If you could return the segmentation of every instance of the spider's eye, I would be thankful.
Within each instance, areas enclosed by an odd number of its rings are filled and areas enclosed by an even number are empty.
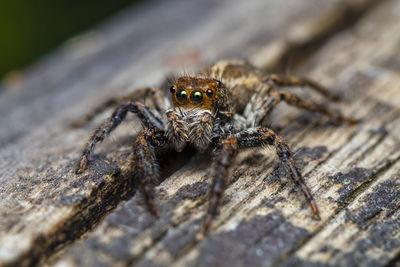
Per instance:
[[[217,87],[219,87],[223,84],[222,83],[220,80],[216,80]]]
[[[170,91],[172,94],[175,93],[176,89],[175,86],[171,86],[170,89]]]
[[[179,102],[183,103],[187,101],[187,97],[188,95],[186,91],[182,89],[179,89],[176,93],[176,97]]]
[[[190,96],[190,98],[193,103],[198,104],[202,102],[203,96],[203,95],[201,91],[193,91]]]
[[[209,88],[206,92],[206,95],[209,97],[211,97],[213,93],[214,92],[210,89]]]

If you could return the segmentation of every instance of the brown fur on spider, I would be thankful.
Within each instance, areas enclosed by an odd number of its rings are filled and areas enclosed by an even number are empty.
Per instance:
[[[308,86],[331,100],[338,100],[337,96],[309,80],[290,76],[266,75],[249,64],[238,60],[236,61],[221,61],[208,67],[195,77],[185,76],[174,79],[169,86],[169,93],[158,89],[144,88],[128,96],[131,101],[116,108],[111,117],[95,130],[84,149],[76,173],[84,172],[89,157],[97,144],[119,125],[129,112],[136,113],[145,128],[140,131],[134,145],[133,162],[136,178],[145,197],[147,205],[151,213],[158,214],[154,202],[152,183],[159,173],[157,159],[160,152],[172,149],[180,152],[187,146],[192,146],[202,153],[209,153],[215,158],[211,174],[212,180],[209,205],[203,224],[203,232],[208,231],[215,216],[224,190],[230,167],[239,149],[269,146],[275,147],[278,156],[293,180],[301,189],[309,204],[314,218],[319,219],[319,212],[313,197],[293,159],[291,150],[282,137],[266,126],[265,121],[272,109],[281,101],[309,111],[322,113],[335,121],[353,124],[355,121],[342,115],[338,112],[307,99],[303,99],[292,93],[282,90],[281,86]],[[89,120],[105,107],[118,103],[118,98],[107,102],[92,113],[87,115],[84,120]],[[143,96],[147,102],[139,101]]]

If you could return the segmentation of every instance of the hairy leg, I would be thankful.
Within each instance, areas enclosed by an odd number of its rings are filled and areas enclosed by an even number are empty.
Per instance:
[[[160,130],[164,130],[164,126],[161,120],[154,115],[149,109],[149,108],[140,103],[133,101],[131,103],[124,105],[119,106],[113,113],[110,118],[103,122],[94,132],[86,145],[83,150],[82,155],[77,168],[76,173],[80,173],[84,171],[86,167],[87,162],[90,155],[94,149],[97,143],[102,142],[106,136],[108,136],[125,118],[128,112],[136,113],[145,127],[150,128],[155,128]]]
[[[132,174],[138,181],[140,188],[144,195],[146,203],[150,211],[153,215],[157,215],[157,211],[154,202],[153,184],[156,182],[159,175],[159,168],[156,155],[156,152],[164,151],[168,145],[168,141],[164,131],[152,129],[144,129],[139,134],[134,144],[132,166],[131,165]]]
[[[236,137],[230,136],[223,140],[222,139],[221,149],[217,157],[212,174],[213,179],[211,188],[210,193],[210,200],[208,209],[204,220],[203,227],[203,232],[207,232],[211,225],[213,219],[216,215],[220,200],[225,189],[226,184],[226,179],[229,174],[229,169],[237,153],[237,142]]]
[[[107,108],[114,107],[128,103],[131,101],[140,101],[145,104],[150,108],[157,111],[158,113],[162,114],[166,108],[166,105],[170,105],[167,103],[163,103],[164,95],[158,88],[145,87],[123,95],[111,98],[102,103],[96,107],[88,113],[83,115],[82,117],[77,120],[72,122],[70,126],[77,128],[83,126],[89,122],[100,113],[106,110]]]
[[[292,93],[285,91],[277,90],[274,86],[273,82],[269,82],[263,86],[259,93],[253,102],[254,106],[254,111],[253,115],[254,123],[253,125],[263,125],[263,123],[266,118],[277,104],[279,104],[282,100],[293,106],[313,112],[317,112],[325,115],[337,122],[344,122],[350,124],[354,124],[356,121],[351,118],[346,117],[341,114],[341,112],[330,109],[325,105],[319,104],[313,101],[308,99],[304,99]]]
[[[275,132],[268,128],[264,127],[260,128],[253,128],[239,132],[234,136],[237,138],[238,148],[240,149],[242,148],[257,147],[265,145],[271,145],[275,147],[277,154],[284,165],[287,171],[290,175],[293,181],[300,187],[310,206],[312,212],[315,218],[318,219],[320,218],[318,209],[313,197],[294,161],[292,155],[292,153],[289,147],[285,142],[282,137],[278,136]]]
[[[299,77],[295,76],[286,76],[274,74],[272,74],[267,76],[264,79],[265,82],[271,81],[275,84],[279,86],[307,86],[324,96],[333,101],[337,101],[340,100],[340,96],[328,90],[322,86],[315,82],[306,78]]]

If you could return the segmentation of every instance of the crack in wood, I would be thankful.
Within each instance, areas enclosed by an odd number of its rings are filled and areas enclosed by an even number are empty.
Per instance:
[[[289,43],[288,47],[273,61],[264,66],[264,69],[269,72],[284,72],[289,64],[293,71],[301,68],[306,62],[311,55],[316,53],[320,48],[332,38],[343,31],[353,27],[359,21],[371,10],[375,7],[383,4],[386,0],[381,1],[371,0],[364,0],[360,2],[343,1],[337,5],[336,9],[329,10],[321,15],[311,24],[314,26],[309,29],[312,35],[305,39],[296,40],[296,36],[293,41],[289,38],[285,41]]]
[[[382,175],[387,171],[395,164],[400,160],[400,156],[392,161],[388,161],[386,165],[383,166],[379,169],[368,179],[354,190],[353,190],[352,194],[347,197],[335,210],[333,214],[327,220],[325,224],[322,224],[314,231],[304,239],[300,241],[298,245],[290,251],[284,254],[272,265],[276,266],[282,264],[288,257],[293,255],[298,249],[307,244],[311,239],[322,231],[330,222],[335,220],[336,216],[337,216],[348,207],[356,197],[366,191],[376,179]],[[370,222],[371,220],[374,218],[370,218]],[[378,214],[375,215],[378,216]]]
[[[89,188],[91,193],[87,195],[81,194],[67,188],[61,194],[63,198],[58,199],[61,206],[68,206],[75,208],[67,221],[59,220],[60,225],[53,226],[55,231],[37,235],[32,241],[35,246],[22,254],[13,263],[25,265],[33,265],[40,260],[45,261],[56,252],[71,244],[75,240],[86,235],[94,235],[92,231],[98,224],[114,212],[109,212],[116,207],[122,207],[121,203],[133,195],[123,196],[120,192],[127,192],[129,188],[133,187],[123,174],[115,174],[102,184],[97,184],[92,187],[85,184],[85,190]],[[147,254],[166,251],[176,257],[171,260],[175,263],[181,262],[182,258],[196,249],[204,249],[203,242],[209,242],[212,238],[200,240],[190,237],[188,242],[178,245],[172,246],[170,226],[180,230],[186,230],[193,235],[191,226],[200,224],[199,214],[184,213],[174,218],[172,212],[165,212],[165,216],[158,221],[146,225],[143,229],[153,239],[147,245],[137,248],[136,252],[123,260],[124,265],[133,265],[146,259]],[[360,6],[345,3],[344,9],[332,10],[328,12],[330,17],[335,16],[339,21],[338,25],[332,24],[325,25],[303,42],[293,43],[280,55],[281,62],[270,63],[267,68],[276,70],[282,68],[293,54],[297,55],[304,54],[295,60],[295,67],[299,68],[307,64],[310,55],[319,49],[336,35],[346,29],[350,29],[371,10],[388,1],[365,0],[361,2]],[[290,246],[286,247],[282,254],[273,254],[275,264],[283,263],[299,249],[305,247],[312,238],[323,231],[325,227],[352,203],[359,196],[371,188],[375,181],[399,161],[400,157],[386,157],[372,167],[373,173],[350,186],[351,192],[343,198],[325,224],[318,226],[311,232],[292,225],[290,221],[296,219],[296,214],[288,212],[286,227],[296,233],[296,238],[290,239]],[[255,198],[259,198],[268,186],[273,186],[276,181],[265,179],[270,175],[276,175],[276,179],[282,179],[278,168],[266,173],[273,165],[275,161],[270,161],[268,166],[257,170],[251,175],[260,177],[259,186],[252,188],[251,192],[242,198],[242,202],[235,203],[229,208],[230,214],[226,215],[213,226],[222,230],[226,221],[233,220],[237,213],[243,212],[242,217],[250,217],[249,220],[241,220],[239,225],[243,231],[239,233],[226,231],[216,232],[217,237],[225,236],[227,241],[241,240],[239,234],[244,235],[256,217],[256,211],[264,207],[269,212],[266,216],[276,211],[275,205],[279,205],[279,195],[268,197],[273,200],[269,204],[262,200],[258,204],[248,207],[244,204]],[[192,211],[200,211],[207,202],[202,194],[183,195],[178,192],[176,198],[170,197],[159,197],[169,203],[159,203],[162,209],[174,209],[186,200],[193,198],[195,202]],[[348,165],[352,164],[367,158],[368,154],[381,146],[391,132],[378,130],[374,132],[370,132],[371,136],[377,135],[374,142],[367,147],[359,145],[356,150],[366,149]],[[322,160],[312,159],[313,167],[303,175],[312,179],[312,174],[342,152],[344,146],[340,146],[324,155]],[[259,248],[275,234],[282,230],[278,224],[270,228],[263,236],[256,236],[248,246],[254,250]],[[234,189],[242,190],[247,186],[239,181],[241,175],[236,175],[229,185]],[[307,135],[307,130],[297,132],[294,137],[299,144]],[[357,136],[357,132],[353,129],[343,142],[348,144]],[[369,226],[374,223],[381,213],[377,212],[364,223]],[[380,123],[381,128],[395,119],[397,113]],[[276,193],[285,191],[287,183],[282,182]],[[22,136],[16,139],[6,139],[16,143],[27,137]],[[397,254],[391,263],[399,262],[399,254]],[[165,174],[165,179],[177,172],[173,171]],[[308,129],[318,127],[318,122],[314,122]],[[114,153],[111,157],[115,161],[121,160]],[[24,193],[31,197],[33,188]],[[41,184],[33,184],[34,177],[31,184],[34,189]],[[318,191],[330,189],[321,186]],[[138,236],[132,235],[132,240],[138,240]],[[332,180],[331,187],[341,183],[336,183]],[[78,182],[75,187],[70,183],[71,188],[80,187]],[[238,255],[247,256],[242,250]],[[16,225],[10,223],[10,231]],[[162,249],[169,244],[170,250]],[[6,144],[8,149],[15,144]],[[48,184],[42,183],[47,186],[53,184],[49,180]],[[140,200],[133,205],[141,205]],[[178,235],[182,233],[178,231],[172,234]],[[374,103],[377,99],[368,99]],[[96,240],[90,244],[96,246]],[[18,185],[25,186],[20,181]],[[101,178],[104,174],[97,174]],[[153,229],[160,228],[158,232]],[[390,214],[395,214],[397,209]],[[264,220],[262,216],[257,218]],[[192,223],[189,227],[187,222]],[[71,254],[66,253],[63,257]],[[85,236],[83,243],[87,240]],[[246,163],[242,162],[240,166]]]

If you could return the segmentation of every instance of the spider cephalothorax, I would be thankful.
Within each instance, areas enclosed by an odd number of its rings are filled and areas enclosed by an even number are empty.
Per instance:
[[[97,143],[101,141],[120,124],[128,112],[137,114],[144,127],[135,141],[132,157],[132,173],[138,181],[143,192],[149,209],[153,214],[157,213],[153,198],[152,182],[158,175],[157,157],[165,151],[171,149],[181,152],[186,146],[192,146],[199,152],[212,154],[214,161],[211,174],[212,180],[210,195],[210,202],[203,226],[204,231],[208,230],[216,214],[221,197],[226,185],[225,182],[229,174],[229,169],[238,150],[252,147],[273,146],[290,176],[301,189],[309,204],[314,217],[319,218],[319,213],[314,200],[304,180],[293,159],[290,148],[282,138],[265,125],[265,120],[273,108],[282,101],[306,110],[322,113],[339,122],[355,123],[352,119],[342,116],[340,112],[335,112],[325,106],[280,89],[281,86],[308,86],[312,89],[333,100],[337,100],[337,96],[307,79],[295,77],[283,77],[275,75],[266,75],[244,61],[221,61],[207,68],[197,76],[184,76],[173,80],[169,85],[169,93],[158,89],[145,88],[137,91],[127,97],[131,101],[117,107],[110,118],[103,123],[94,133],[85,147],[78,165],[77,173],[84,171],[90,154]],[[111,104],[119,102],[115,99],[104,104],[93,114],[86,115],[86,119],[92,118],[95,114]]]
[[[183,108],[187,109],[196,108],[208,110],[211,112],[215,112],[218,107],[221,110],[228,110],[231,106],[231,98],[229,90],[217,79],[201,78],[186,76],[175,79],[170,87],[170,91],[173,104],[175,108]]]
[[[179,78],[174,81],[170,88],[171,97],[173,105],[173,108],[167,111],[166,115],[168,120],[167,135],[173,147],[179,152],[188,144],[192,145],[200,152],[205,152],[209,149],[212,139],[214,130],[215,120],[220,114],[225,114],[225,118],[231,116],[232,112],[231,95],[229,91],[221,81],[214,79],[184,76]]]

